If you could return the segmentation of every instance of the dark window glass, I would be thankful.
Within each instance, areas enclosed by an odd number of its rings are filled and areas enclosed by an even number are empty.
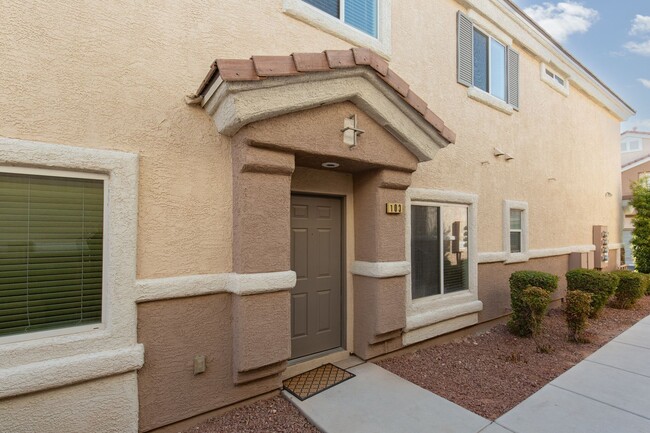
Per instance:
[[[481,32],[474,30],[474,82],[474,86],[488,92],[488,46],[489,38]]]
[[[440,256],[441,252],[440,243],[440,208],[432,206],[419,206],[413,205],[411,209],[411,266],[412,298],[416,299],[441,293]]]
[[[468,289],[468,210],[466,207],[454,206],[445,206],[442,208],[444,241],[444,258],[443,269],[444,293],[449,293]]]

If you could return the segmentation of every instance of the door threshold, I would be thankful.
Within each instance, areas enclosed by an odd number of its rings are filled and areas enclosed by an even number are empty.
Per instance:
[[[282,374],[282,380],[292,377],[318,367],[324,364],[331,363],[335,364],[345,360],[351,357],[350,353],[346,350],[340,347],[297,358],[288,361],[288,365]]]

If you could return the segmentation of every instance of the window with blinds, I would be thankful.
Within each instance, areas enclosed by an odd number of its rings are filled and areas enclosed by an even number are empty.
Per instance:
[[[332,16],[340,19],[347,24],[367,34],[376,38],[378,35],[377,27],[378,23],[378,0],[302,0],[309,4]]]
[[[510,253],[518,253],[522,252],[522,217],[523,211],[518,209],[510,209]]]
[[[0,172],[0,337],[102,322],[103,228],[104,224],[104,180],[98,179],[74,178]]]
[[[413,299],[465,290],[469,290],[468,274],[469,270],[468,243],[468,207],[457,205],[434,206],[430,205],[411,205],[411,290]]]

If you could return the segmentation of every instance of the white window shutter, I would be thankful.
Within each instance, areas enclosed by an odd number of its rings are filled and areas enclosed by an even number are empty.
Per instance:
[[[506,101],[516,109],[519,109],[519,54],[508,46],[507,63],[507,81],[508,87],[507,98],[509,99]]]
[[[457,41],[458,45],[457,54],[457,69],[458,67],[457,77],[458,83],[469,87],[473,85],[473,24],[469,18],[459,11],[457,14]]]

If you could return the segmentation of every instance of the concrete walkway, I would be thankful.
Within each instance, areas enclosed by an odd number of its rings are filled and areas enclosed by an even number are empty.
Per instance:
[[[358,376],[302,402],[285,392],[285,396],[315,425],[324,433],[403,433],[480,433],[650,433],[650,317],[647,317],[537,392],[494,422],[488,420],[407,381],[371,363],[364,364],[348,369]]]

